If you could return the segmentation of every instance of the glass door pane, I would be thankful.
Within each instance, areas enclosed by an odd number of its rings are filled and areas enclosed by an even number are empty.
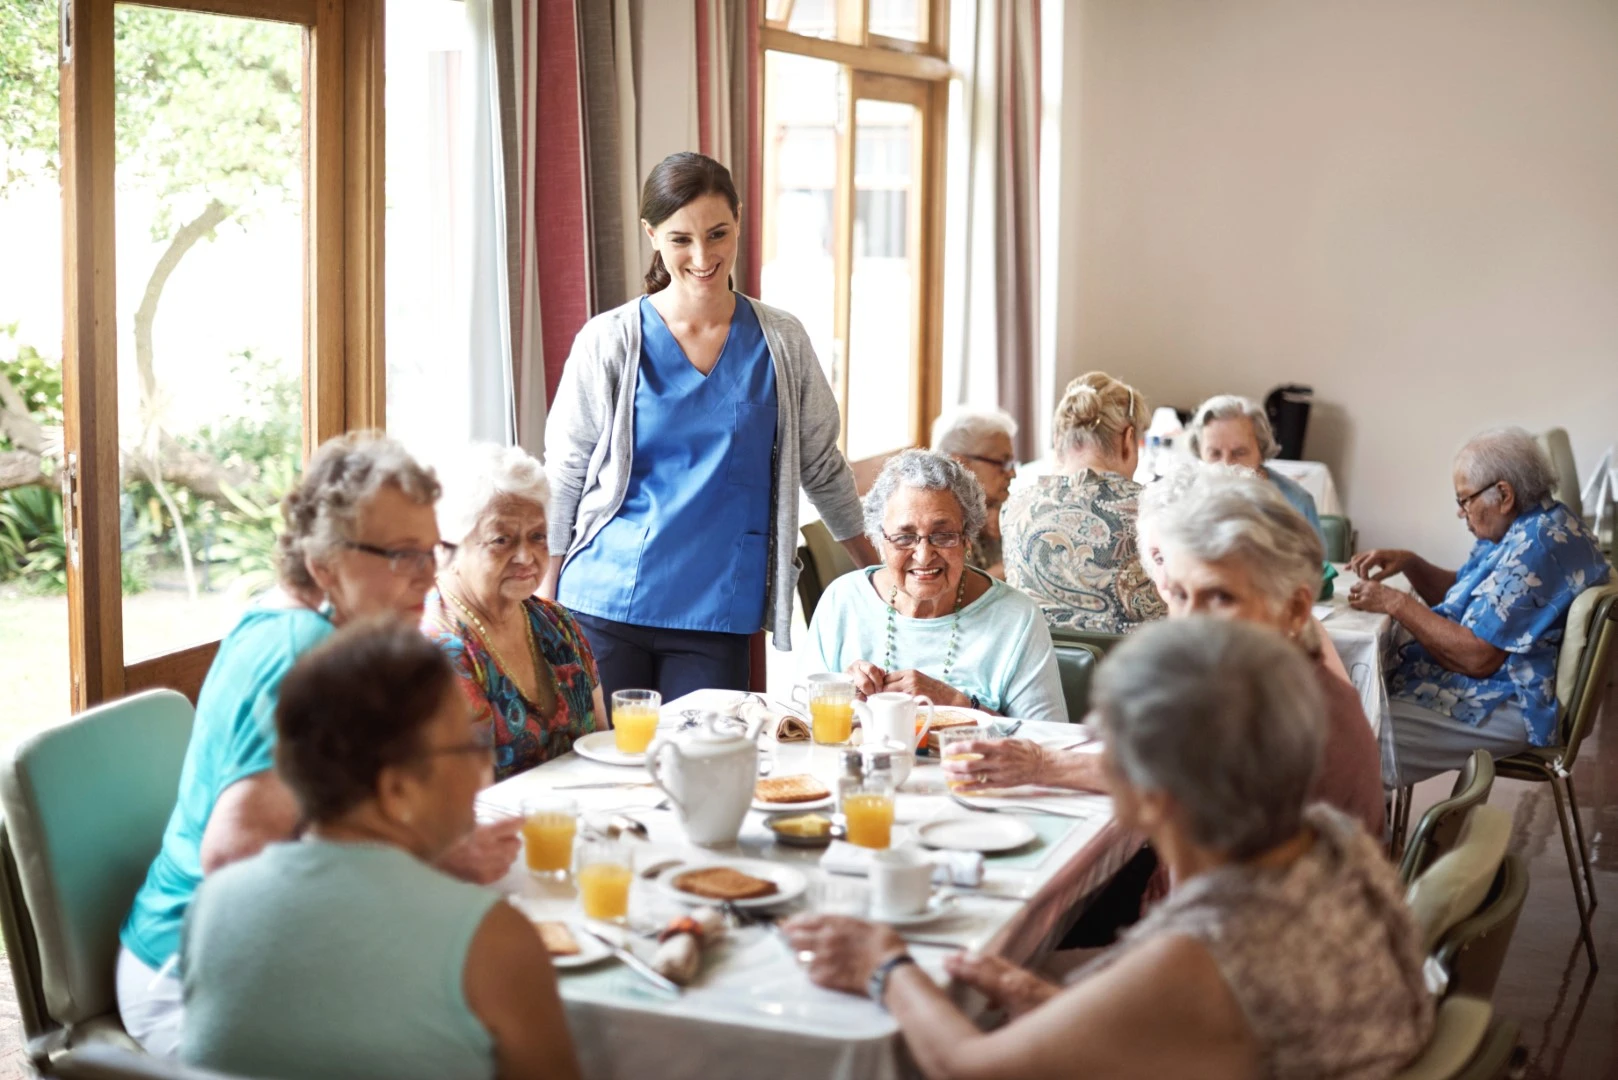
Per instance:
[[[868,31],[871,35],[924,43],[928,40],[927,27],[928,7],[927,0],[869,0],[868,17]]]
[[[217,638],[228,629],[250,596],[273,584],[278,500],[296,476],[301,461],[304,387],[303,70],[306,31],[299,26],[121,4],[115,10],[115,198],[124,653],[126,664]]]

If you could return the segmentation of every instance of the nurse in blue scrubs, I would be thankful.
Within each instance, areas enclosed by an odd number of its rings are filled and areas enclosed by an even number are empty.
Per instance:
[[[605,693],[627,688],[658,689],[667,701],[697,688],[749,688],[749,637],[766,626],[774,629],[777,647],[788,646],[799,486],[861,566],[876,561],[863,532],[851,471],[836,446],[839,425],[835,400],[798,320],[732,291],[729,277],[739,246],[739,199],[727,169],[711,159],[687,152],[666,158],[648,178],[642,200],[643,225],[655,251],[644,297],[592,319],[576,340],[547,427],[547,465],[554,487],[551,545],[553,573],[541,587],[576,615],[595,654]]]

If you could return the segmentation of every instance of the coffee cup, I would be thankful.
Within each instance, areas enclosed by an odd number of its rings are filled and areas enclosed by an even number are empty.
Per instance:
[[[919,915],[926,910],[931,894],[933,865],[912,849],[902,848],[876,852],[872,858],[870,873],[870,904],[872,915],[878,919]]]

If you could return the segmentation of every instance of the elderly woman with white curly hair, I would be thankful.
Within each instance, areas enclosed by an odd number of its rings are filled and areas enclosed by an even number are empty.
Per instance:
[[[1390,614],[1413,639],[1402,646],[1390,683],[1394,765],[1401,786],[1456,768],[1479,746],[1498,757],[1554,742],[1557,707],[1554,689],[1558,654],[1571,604],[1581,590],[1603,583],[1611,571],[1593,537],[1574,513],[1551,497],[1555,472],[1533,438],[1517,427],[1488,430],[1467,441],[1456,457],[1452,476],[1458,515],[1477,540],[1459,571],[1441,568],[1408,550],[1378,549],[1356,555],[1348,568],[1363,580],[1351,588],[1348,601],[1356,608]],[[1403,573],[1420,599],[1381,584],[1387,577]]]
[[[1265,466],[1265,462],[1278,456],[1281,450],[1264,409],[1253,400],[1235,395],[1218,395],[1205,401],[1198,407],[1188,428],[1188,446],[1192,455],[1205,463],[1232,465],[1253,470],[1273,485],[1292,506],[1306,518],[1317,534],[1321,533],[1318,511],[1313,497],[1297,482]]]
[[[479,443],[439,469],[444,489],[437,513],[443,553],[436,592],[429,596],[422,630],[447,652],[477,723],[491,728],[497,781],[566,753],[576,739],[604,725],[605,712],[600,680],[590,646],[573,616],[559,604],[534,594],[550,566],[547,513],[550,491],[542,465],[520,448]]]
[[[866,532],[881,553],[882,565],[839,577],[824,593],[810,626],[811,654],[822,670],[847,672],[861,697],[888,690],[925,695],[941,706],[969,707],[1025,719],[1065,721],[1066,715],[1055,654],[1045,617],[1030,598],[966,564],[966,548],[983,527],[986,510],[981,486],[958,462],[941,453],[910,449],[889,459],[863,503]]]

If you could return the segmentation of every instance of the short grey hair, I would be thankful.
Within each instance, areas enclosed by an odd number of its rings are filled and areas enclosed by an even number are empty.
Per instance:
[[[999,434],[1015,439],[1019,427],[1013,417],[1003,410],[957,407],[941,414],[934,422],[931,432],[931,449],[946,453],[964,453],[972,451],[983,438]]]
[[[434,472],[418,463],[399,443],[378,430],[342,434],[326,441],[314,452],[299,483],[281,501],[285,528],[278,538],[280,583],[294,589],[319,588],[306,566],[308,560],[322,561],[354,536],[355,524],[363,508],[384,487],[393,486],[417,504],[432,505],[442,492]]]
[[[1165,793],[1180,808],[1192,839],[1201,846],[1237,859],[1253,858],[1298,834],[1323,753],[1325,703],[1313,667],[1303,650],[1272,630],[1251,623],[1196,617],[1148,624],[1132,634],[1102,664],[1095,681],[1095,710],[1114,768],[1133,789]]]
[[[1247,469],[1200,466],[1186,479],[1175,477],[1179,491],[1170,490],[1141,501],[1140,524],[1160,550],[1175,548],[1205,562],[1240,561],[1255,583],[1276,606],[1284,605],[1299,588],[1307,588],[1311,595],[1319,590],[1324,558],[1323,542],[1310,524],[1271,483]]]
[[[1455,469],[1474,491],[1503,481],[1511,487],[1519,509],[1536,506],[1553,492],[1558,478],[1554,468],[1537,441],[1523,429],[1516,427],[1502,427],[1488,430],[1475,435],[1460,449],[1455,459]]]
[[[946,491],[955,497],[963,512],[963,530],[969,543],[977,540],[987,520],[986,500],[982,488],[970,471],[945,453],[930,450],[910,449],[896,455],[887,461],[862,503],[866,536],[879,548],[883,541],[882,528],[888,503],[901,487],[919,490]]]
[[[463,544],[500,499],[515,499],[535,504],[542,510],[549,510],[550,488],[546,474],[539,461],[518,446],[502,446],[490,443],[476,443],[452,452],[453,458],[441,461],[439,471],[444,483],[443,496],[436,509],[441,539],[450,544]]]
[[[1196,457],[1201,457],[1201,439],[1203,428],[1211,421],[1244,418],[1250,420],[1262,460],[1268,460],[1279,456],[1280,449],[1265,411],[1257,402],[1237,395],[1219,395],[1208,399],[1198,406],[1187,429],[1189,452]]]

